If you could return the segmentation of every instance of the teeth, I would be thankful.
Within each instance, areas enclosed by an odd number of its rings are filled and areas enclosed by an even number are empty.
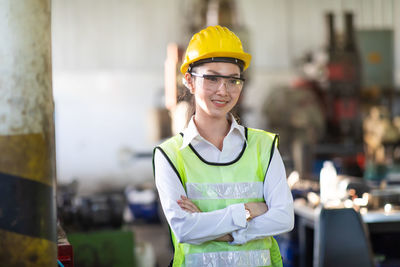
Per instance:
[[[214,100],[214,102],[221,104],[227,103],[224,101],[218,101]]]

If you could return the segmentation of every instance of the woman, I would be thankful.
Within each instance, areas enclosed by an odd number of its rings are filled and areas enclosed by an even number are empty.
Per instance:
[[[189,43],[181,70],[184,75],[184,82],[195,101],[195,113],[184,131],[166,141],[154,149],[153,164],[156,184],[164,212],[170,227],[174,248],[173,266],[283,266],[277,243],[272,236],[290,231],[293,227],[294,220],[292,196],[288,187],[283,163],[277,148],[277,136],[271,133],[244,127],[238,124],[230,113],[238,100],[244,83],[242,72],[248,68],[252,56],[244,52],[239,38],[227,28],[219,26],[211,26],[194,35]]]

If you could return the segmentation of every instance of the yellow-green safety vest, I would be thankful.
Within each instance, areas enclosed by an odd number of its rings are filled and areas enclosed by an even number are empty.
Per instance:
[[[183,136],[179,134],[169,139],[153,150],[159,149],[165,156],[180,179],[189,199],[194,202],[202,212],[207,212],[225,208],[230,205],[238,203],[255,202],[264,202],[263,192],[265,176],[275,147],[277,143],[277,135],[256,129],[245,128],[246,141],[239,156],[231,162],[225,163],[218,163],[208,162],[199,155],[194,148],[190,145],[181,150]],[[273,237],[253,240],[241,245],[232,245],[227,242],[210,241],[197,245],[185,243],[178,243],[173,231],[171,231],[172,240],[174,245],[174,252],[173,267],[182,266],[212,266],[225,267],[240,266],[246,267],[253,266],[282,266],[282,260],[277,242]]]

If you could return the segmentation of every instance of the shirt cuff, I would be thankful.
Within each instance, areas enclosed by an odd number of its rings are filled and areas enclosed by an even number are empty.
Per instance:
[[[241,245],[246,243],[247,242],[246,237],[246,233],[247,227],[244,229],[242,229],[234,231],[231,233],[233,240],[234,241],[228,243],[231,245]]]
[[[246,217],[245,207],[243,203],[240,203],[236,204],[230,205],[231,212],[234,225],[244,228],[247,226],[247,222]]]

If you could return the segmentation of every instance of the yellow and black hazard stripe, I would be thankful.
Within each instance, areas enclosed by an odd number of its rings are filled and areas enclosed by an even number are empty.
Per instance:
[[[25,134],[27,135],[0,136],[0,266],[56,266],[57,247],[56,242],[56,216],[54,184],[54,170],[51,149],[52,145],[43,134]]]

